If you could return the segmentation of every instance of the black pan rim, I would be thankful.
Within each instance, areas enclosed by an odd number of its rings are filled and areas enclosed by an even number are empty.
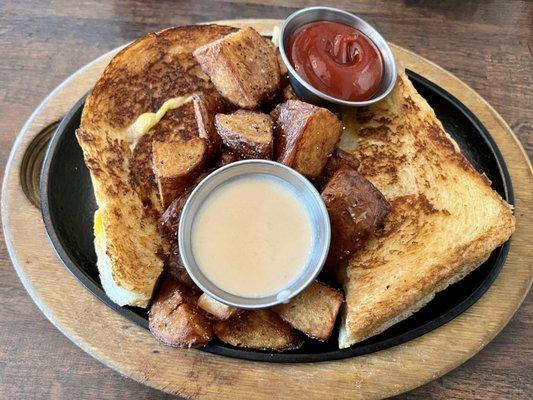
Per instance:
[[[213,354],[253,361],[288,363],[331,361],[367,354],[393,347],[414,339],[436,329],[457,317],[477,302],[493,283],[504,264],[509,251],[510,240],[494,251],[497,257],[492,268],[477,289],[472,292],[468,297],[439,317],[430,321],[423,325],[393,337],[381,341],[347,349],[341,349],[320,353],[270,353],[236,348],[229,346],[214,344],[209,345],[201,350]],[[148,329],[148,321],[127,308],[117,305],[108,298],[103,290],[84,271],[77,267],[75,263],[69,256],[58,236],[51,217],[49,205],[50,197],[48,178],[49,172],[56,153],[57,146],[74,116],[83,108],[87,95],[85,95],[75,104],[62,120],[52,138],[43,161],[40,180],[41,213],[49,239],[56,253],[71,274],[97,298],[120,315],[142,327]],[[469,121],[478,131],[490,149],[498,167],[504,190],[503,197],[509,204],[514,204],[514,193],[510,176],[504,159],[496,143],[480,120],[460,101],[441,87],[412,71],[405,70],[410,79],[428,88],[454,105]]]

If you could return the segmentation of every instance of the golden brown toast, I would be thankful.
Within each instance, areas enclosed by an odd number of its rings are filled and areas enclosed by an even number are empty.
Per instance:
[[[295,297],[288,303],[279,305],[273,308],[278,315],[296,329],[304,333],[310,337],[322,341],[329,340],[336,322],[337,315],[344,298],[342,292],[317,281],[313,281],[305,290]]]
[[[133,140],[129,128],[142,113],[156,112],[167,100],[199,91],[213,90],[213,86],[192,55],[196,48],[229,34],[234,28],[212,25],[180,27],[146,35],[119,52],[110,62],[85,103],[81,124],[77,137],[84,154],[86,164],[90,171],[98,208],[95,229],[95,245],[98,257],[98,266],[103,287],[110,298],[117,303],[146,307],[163,266],[160,256],[165,245],[157,231],[157,222],[162,210],[152,168],[152,144],[154,140],[165,142],[197,135],[197,126],[192,102],[167,112],[159,122],[145,134]]]
[[[345,348],[383,331],[392,325],[408,317],[431,300],[436,293],[462,278],[484,262],[493,250],[508,240],[516,227],[511,207],[492,189],[487,178],[475,170],[460,152],[456,143],[445,131],[428,104],[417,92],[402,70],[395,88],[386,100],[366,108],[358,109],[352,124],[346,130],[355,137],[346,137],[341,141],[345,149],[355,146],[352,150],[360,162],[359,172],[381,191],[391,205],[391,211],[384,223],[384,232],[379,236],[372,237],[365,247],[353,256],[347,268],[345,282],[346,303],[339,338],[339,347]]]
[[[272,119],[269,115],[258,112],[239,110],[232,114],[217,114],[215,118],[215,126],[224,144],[229,148],[244,158],[257,159],[271,159],[273,155],[274,140],[273,137],[273,123]]]
[[[256,109],[264,101],[274,95],[279,88],[281,78],[279,65],[274,45],[252,28],[244,28],[221,39],[197,49],[194,53],[203,70],[207,73],[222,96],[237,107],[247,109]]]

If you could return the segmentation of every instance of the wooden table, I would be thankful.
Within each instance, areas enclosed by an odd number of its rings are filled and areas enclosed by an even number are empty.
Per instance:
[[[46,2],[32,1],[19,2],[2,0],[0,5],[0,166],[4,167],[11,144],[26,119],[47,93],[74,71],[101,54],[148,32],[175,25],[230,18],[282,18],[305,2],[269,1],[226,1],[214,6],[207,0],[171,2],[118,1],[101,4],[94,1],[73,2],[60,0]],[[522,142],[529,156],[533,155],[533,41],[533,6],[524,2],[491,3],[459,0],[435,3],[412,1],[407,2],[339,1],[330,4],[355,12],[372,23],[391,41],[414,51],[454,73],[484,96],[507,121]],[[4,242],[0,242],[0,398],[106,398],[157,399],[170,397],[121,376],[100,364],[70,342],[45,319],[26,293],[11,266]],[[443,398],[528,398],[533,392],[533,378],[527,371],[532,368],[531,325],[533,309],[532,296],[528,296],[523,306],[502,333],[480,353],[461,367],[439,379],[403,396],[409,399]]]

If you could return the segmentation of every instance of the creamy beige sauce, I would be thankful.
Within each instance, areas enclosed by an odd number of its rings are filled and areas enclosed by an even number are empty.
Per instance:
[[[303,270],[310,255],[313,237],[310,217],[304,204],[292,190],[276,178],[255,176],[238,178],[215,189],[200,207],[192,228],[192,248],[196,262],[201,270],[210,281],[225,291],[244,297],[260,297],[277,294],[295,279]]]

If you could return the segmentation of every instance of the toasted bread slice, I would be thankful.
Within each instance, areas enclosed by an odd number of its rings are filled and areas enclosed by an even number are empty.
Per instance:
[[[390,209],[389,205],[383,196],[369,181],[365,179],[349,164],[350,158],[344,157],[347,161],[339,160],[337,169],[322,191],[321,195],[327,208],[331,226],[331,243],[325,267],[334,274],[336,269],[343,265],[357,249],[362,248],[368,239],[383,222]]]
[[[213,90],[213,86],[192,55],[193,49],[229,34],[234,28],[211,25],[175,28],[147,35],[128,46],[116,55],[107,67],[86,101],[82,115],[81,126],[76,135],[84,154],[85,162],[90,171],[97,204],[99,209],[95,218],[95,243],[98,259],[97,263],[103,287],[110,298],[120,305],[147,306],[158,278],[163,268],[162,250],[168,250],[168,246],[157,232],[157,221],[162,211],[151,163],[153,140],[165,142],[197,134],[197,126],[192,102],[167,112],[157,124],[133,143],[129,129],[140,115],[147,112],[157,112],[167,99],[189,95],[196,91]]]
[[[211,155],[215,155],[219,152],[222,142],[220,137],[217,132],[214,124],[215,116],[216,114],[224,112],[226,105],[222,97],[215,90],[207,93],[201,92],[195,93],[192,97],[199,134],[199,137],[208,140]]]
[[[240,155],[245,158],[255,159],[260,158],[267,159],[271,159],[273,155],[273,121],[269,115],[258,112],[240,110],[232,114],[217,114],[215,118],[215,126],[222,140],[226,146]]]
[[[208,140],[198,137],[194,137],[187,140],[182,140],[170,142],[162,142],[156,141],[152,143],[153,161],[153,168],[159,191],[160,199],[164,209],[189,186],[200,173],[208,158]]]
[[[237,308],[226,305],[214,299],[208,295],[203,293],[199,298],[197,303],[198,307],[202,309],[219,320],[224,321],[229,319],[244,311]]]
[[[357,110],[354,126],[347,126],[348,133],[357,135],[352,139],[355,146],[354,154],[360,161],[359,172],[382,192],[391,205],[391,212],[385,220],[383,233],[371,239],[366,246],[352,257],[347,268],[345,285],[346,305],[339,336],[339,347],[344,348],[383,331],[392,325],[408,317],[432,299],[436,293],[461,279],[485,261],[494,249],[508,240],[516,227],[511,207],[492,189],[487,178],[475,170],[460,152],[458,145],[445,131],[428,104],[417,92],[402,70],[395,88],[386,100],[369,107]]]
[[[254,310],[244,312],[243,314],[233,319],[226,321],[221,321],[214,324],[214,331],[217,337],[224,342],[233,346],[261,350],[267,350],[280,351],[299,348],[302,342],[297,333],[289,324],[281,319],[277,314],[270,310]]]
[[[278,315],[296,329],[304,333],[310,337],[321,341],[325,341],[329,339],[333,331],[338,313],[344,297],[341,291],[337,290],[317,281],[313,281],[308,288],[307,288],[288,303],[279,305],[273,308]]]
[[[336,147],[342,133],[342,122],[329,110],[296,100],[289,100],[277,106],[271,114],[276,120],[279,127],[276,138],[278,148],[276,153],[278,162],[288,165],[309,178],[316,178],[320,176],[328,159]]]
[[[211,323],[206,317],[204,313],[196,307],[197,296],[194,292],[190,291],[171,276],[164,275],[149,313],[149,329],[155,337],[167,346],[183,348],[198,347],[202,347],[208,344],[211,340],[213,336],[213,332]]]
[[[257,32],[252,28],[245,28],[197,49],[194,54],[202,68],[209,76],[221,95],[234,105],[246,109],[257,109],[262,102],[275,94],[280,86],[280,70],[275,49],[272,43]]]

